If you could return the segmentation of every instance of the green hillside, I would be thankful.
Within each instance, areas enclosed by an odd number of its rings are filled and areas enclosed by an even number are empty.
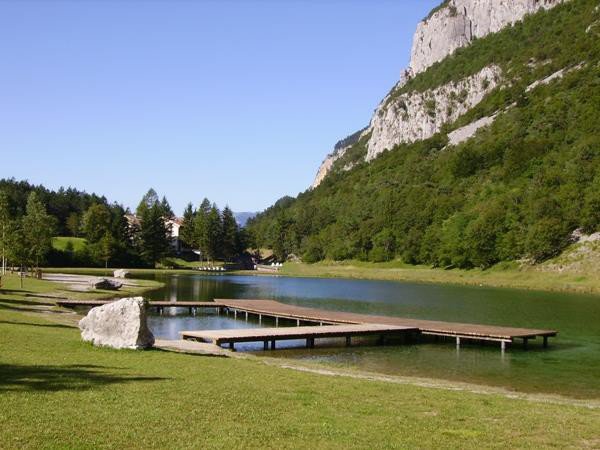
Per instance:
[[[310,262],[326,259],[385,261],[399,257],[406,262],[448,267],[488,267],[500,261],[528,258],[539,262],[555,256],[568,245],[571,232],[578,227],[592,233],[600,228],[600,11],[597,0],[573,0],[551,10],[527,17],[523,22],[477,41],[416,77],[392,96],[410,90],[420,91],[468,76],[491,64],[498,64],[503,70],[503,82],[475,108],[428,140],[396,147],[369,163],[362,162],[365,143],[362,138],[318,188],[277,203],[248,224],[257,245],[271,247],[280,258],[294,252]],[[490,127],[481,130],[471,139],[455,147],[448,146],[447,132],[498,111],[504,111]],[[568,67],[564,77],[526,92],[527,85]],[[356,164],[351,171],[339,170],[353,160]]]

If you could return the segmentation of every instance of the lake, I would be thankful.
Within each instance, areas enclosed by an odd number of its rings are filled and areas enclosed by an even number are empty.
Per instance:
[[[237,298],[271,299],[291,304],[326,309],[371,314],[534,328],[556,329],[560,332],[557,338],[551,338],[549,349],[542,349],[541,342],[532,341],[527,351],[519,345],[511,346],[503,356],[498,345],[463,344],[459,350],[452,341],[379,346],[372,345],[347,348],[334,342],[317,343],[317,348],[308,350],[304,347],[304,341],[281,343],[282,350],[265,353],[270,357],[297,359],[340,368],[357,369],[381,374],[425,377],[503,387],[522,392],[554,393],[579,398],[600,399],[600,297],[563,293],[553,293],[490,288],[362,280],[295,278],[274,276],[194,275],[157,275],[149,276],[165,283],[164,287],[145,296],[150,300],[211,300],[215,298]],[[151,329],[157,337],[177,339],[179,330],[187,330],[273,326],[267,320],[260,324],[252,316],[248,322],[206,311],[192,318],[186,311],[171,309],[162,316],[151,314],[149,321]],[[240,349],[261,355],[262,343],[241,345]]]

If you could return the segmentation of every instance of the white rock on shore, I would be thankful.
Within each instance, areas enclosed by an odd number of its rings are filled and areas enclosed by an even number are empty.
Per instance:
[[[147,325],[145,305],[143,298],[138,297],[134,298],[126,298],[91,309],[87,315],[79,323],[82,339],[96,346],[104,346],[119,349],[140,349],[152,347],[154,343],[154,337]]]

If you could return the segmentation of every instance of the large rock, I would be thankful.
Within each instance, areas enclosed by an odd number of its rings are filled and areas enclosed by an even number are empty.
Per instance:
[[[90,310],[86,317],[80,320],[79,326],[83,340],[90,342],[97,346],[105,346],[120,349],[140,349],[152,347],[154,343],[154,337],[147,325],[145,303],[142,297],[135,298],[125,298]]]
[[[130,272],[124,269],[117,269],[119,270],[115,270],[113,275],[114,275],[115,278],[119,278],[124,279],[129,278],[130,274]]]

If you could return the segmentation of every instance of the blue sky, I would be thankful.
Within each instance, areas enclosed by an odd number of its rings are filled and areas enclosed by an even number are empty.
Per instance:
[[[109,199],[134,207],[149,186],[166,195],[178,214],[189,200],[197,204],[205,196],[223,206],[227,203],[236,211],[262,210],[284,195],[295,195],[309,187],[319,165],[336,141],[368,124],[373,109],[398,79],[401,71],[408,63],[412,36],[416,25],[439,0],[357,1],[137,1],[4,1],[0,1],[0,177],[13,177],[54,188],[69,186],[106,195]]]

